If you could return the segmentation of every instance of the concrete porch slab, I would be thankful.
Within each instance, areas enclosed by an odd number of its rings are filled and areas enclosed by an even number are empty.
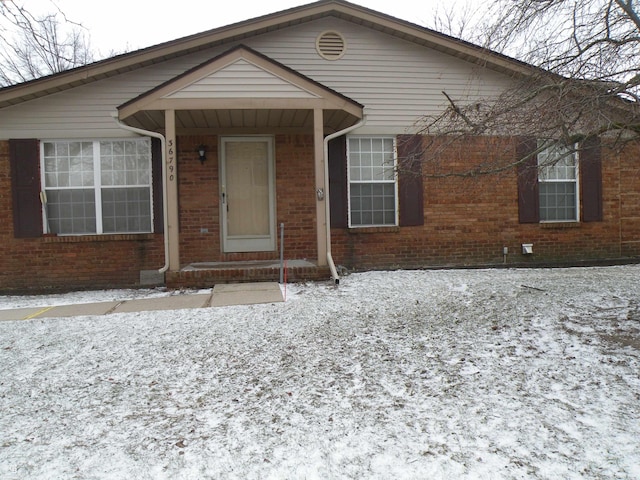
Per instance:
[[[284,301],[279,284],[275,282],[255,282],[253,283],[225,284],[218,284],[214,286],[213,293],[211,297],[210,306],[213,307],[267,303],[282,302]]]

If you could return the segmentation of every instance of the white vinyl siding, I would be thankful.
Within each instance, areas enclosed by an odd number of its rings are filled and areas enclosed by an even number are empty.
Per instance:
[[[133,140],[77,141],[42,141],[42,153],[43,189],[45,193],[44,216],[47,233],[68,235],[123,233],[143,233],[152,231],[152,201],[150,140],[145,138]]]
[[[298,72],[366,106],[367,123],[356,132],[362,134],[402,134],[415,125],[416,120],[424,115],[440,112],[446,105],[443,89],[455,100],[469,102],[495,94],[510,84],[508,77],[431,49],[337,18],[324,18],[316,21],[243,39],[244,44]],[[92,139],[134,135],[119,128],[111,116],[118,106],[235,46],[235,43],[217,47],[163,62],[5,109],[0,116],[0,138],[67,138],[72,131],[74,137]],[[316,50],[317,35],[328,30],[337,31],[345,37],[347,48],[343,57],[334,61],[324,60]],[[252,73],[238,71],[235,84],[250,81]]]
[[[579,201],[578,166],[576,152],[571,149],[554,146],[544,150],[538,154],[539,176],[539,193],[540,221],[547,222],[578,221]]]
[[[285,80],[241,58],[232,64],[226,66],[222,69],[195,82],[178,91],[166,96],[166,98],[293,98],[317,98],[317,96],[296,86]]]
[[[478,99],[494,95],[510,85],[510,80],[505,76],[431,49],[336,18],[324,18],[310,24],[292,27],[286,31],[272,33],[267,36],[272,42],[260,43],[260,39],[251,39],[247,45],[334,90],[366,106],[367,121],[365,125],[357,130],[357,134],[402,134],[415,125],[416,120],[425,115],[441,112],[447,105],[443,90],[456,100],[472,102]],[[336,61],[324,60],[315,50],[315,38],[325,30],[339,31],[345,38],[347,49],[342,58]]]

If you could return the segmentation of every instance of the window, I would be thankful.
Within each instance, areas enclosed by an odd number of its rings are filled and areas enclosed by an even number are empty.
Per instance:
[[[348,172],[349,180],[349,225],[354,227],[371,226],[397,226],[397,186],[395,169],[396,161],[395,139],[391,137],[349,137],[347,144]]]
[[[139,139],[91,141],[67,141],[43,142],[42,152],[43,189],[45,193],[45,227],[48,233],[70,234],[144,233],[152,230],[151,146],[149,138]]]
[[[578,170],[577,155],[574,148],[558,146],[554,145],[538,153],[538,168],[540,221],[547,222],[578,221],[578,195]]]

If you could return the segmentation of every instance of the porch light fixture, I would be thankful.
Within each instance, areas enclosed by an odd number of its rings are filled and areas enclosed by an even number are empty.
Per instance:
[[[207,149],[206,145],[202,144],[198,147],[197,151],[199,155],[199,159],[201,163],[205,163],[204,162],[206,159],[206,153]]]

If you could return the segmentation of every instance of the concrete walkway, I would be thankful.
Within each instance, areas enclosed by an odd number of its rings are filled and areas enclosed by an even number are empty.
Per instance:
[[[282,302],[284,301],[281,290],[278,284],[274,282],[261,282],[257,283],[225,284],[215,285],[211,293],[175,295],[154,298],[81,304],[0,310],[0,321],[7,320],[23,320],[91,315],[106,315],[116,313],[187,309]]]

